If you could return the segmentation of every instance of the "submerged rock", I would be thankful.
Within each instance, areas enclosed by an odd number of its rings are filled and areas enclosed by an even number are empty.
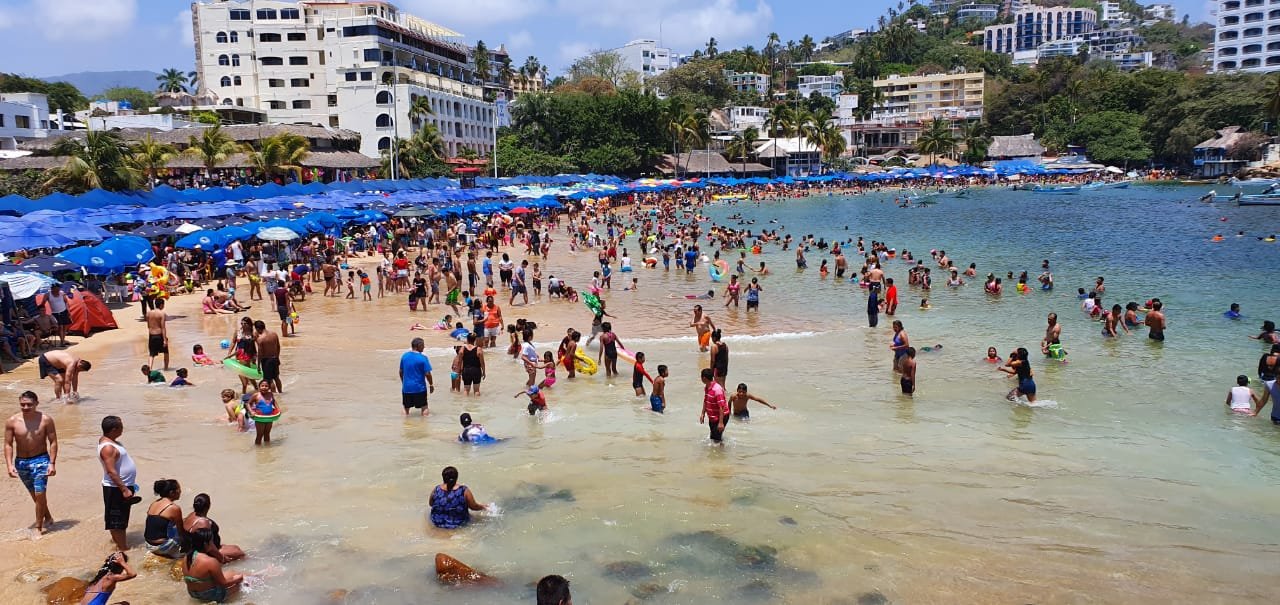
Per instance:
[[[651,577],[653,574],[652,569],[645,563],[639,561],[629,560],[611,562],[604,566],[604,575],[617,580],[628,581]]]
[[[511,511],[529,512],[540,509],[551,501],[575,502],[576,498],[570,489],[553,490],[550,486],[542,484],[520,484],[512,494],[500,498],[504,509]]]
[[[735,554],[735,562],[740,566],[746,568],[754,568],[773,567],[776,563],[776,557],[777,551],[772,547],[765,545],[759,546],[743,546],[739,548]]]
[[[857,605],[888,605],[890,602],[888,598],[878,591],[873,591],[859,595],[857,601]]]
[[[63,577],[41,589],[46,595],[46,605],[78,605],[85,595],[89,583],[85,580],[69,577]]]
[[[755,579],[737,589],[737,593],[743,598],[755,600],[773,600],[778,597],[774,590],[772,584],[764,580],[759,579]]]
[[[637,598],[644,600],[651,598],[657,595],[669,592],[668,587],[652,582],[646,582],[631,589],[630,593]]]
[[[435,566],[437,577],[440,582],[452,584],[483,585],[497,584],[498,580],[480,572],[446,554],[439,553],[435,554]]]

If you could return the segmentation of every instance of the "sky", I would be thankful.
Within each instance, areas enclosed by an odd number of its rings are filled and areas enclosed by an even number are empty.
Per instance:
[[[657,38],[678,53],[690,53],[714,36],[722,49],[751,44],[761,49],[769,32],[777,32],[784,42],[809,34],[816,40],[848,29],[867,28],[897,0],[807,0],[799,11],[794,0],[392,0],[401,9],[464,34],[467,45],[482,39],[491,47],[504,43],[517,66],[533,54],[557,76],[575,59],[593,50],[615,48],[637,38]],[[0,71],[33,76],[48,76],[83,71],[193,69],[194,58],[190,4],[187,0],[0,0]],[[1165,0],[1195,21],[1208,20],[1210,2],[1203,0]]]

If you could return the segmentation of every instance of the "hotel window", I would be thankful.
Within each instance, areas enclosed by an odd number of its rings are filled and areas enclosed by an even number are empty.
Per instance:
[[[231,66],[240,66],[240,58],[238,54],[232,54],[230,60],[231,58]]]
[[[378,140],[377,146],[378,150],[386,150],[390,149],[391,143],[391,139],[388,137],[383,137]]]
[[[277,19],[277,11],[274,9],[258,9],[256,13],[256,18],[259,20],[273,20]]]
[[[1262,28],[1255,27],[1244,30],[1243,34],[1245,38],[1253,37],[1262,36]]]
[[[268,102],[269,109],[278,110],[286,109],[286,105],[284,101],[277,101],[273,100]]]
[[[236,105],[239,106],[244,106],[244,99],[242,98],[236,98]]]
[[[268,86],[271,88],[282,88],[285,84],[283,79],[277,79],[273,78],[268,80]]]
[[[345,81],[352,82],[357,80],[357,72],[346,72],[344,78],[345,76]]]
[[[373,81],[373,73],[370,71],[361,71],[360,74],[360,81]]]
[[[223,87],[230,87],[232,84],[232,79],[228,76],[223,76],[220,80],[220,85]]]
[[[5,125],[5,118],[4,114],[0,114],[0,127],[4,127]]]
[[[220,55],[217,60],[219,66],[230,66],[230,59],[228,55]]]
[[[338,104],[338,99],[337,95],[328,95],[327,97],[328,107],[336,107]]]
[[[292,109],[311,109],[311,100],[296,100],[292,102]]]
[[[1242,52],[1246,54],[1260,53],[1262,50],[1262,46],[1259,44],[1251,44],[1243,47]]]
[[[375,126],[379,128],[383,128],[390,127],[392,123],[391,117],[387,114],[384,113],[377,116],[375,120]]]
[[[260,33],[259,36],[259,42],[280,42],[282,39],[280,33]]]
[[[239,37],[238,32],[232,31],[229,34],[230,43],[238,43]]]
[[[251,20],[251,14],[249,10],[245,9],[231,9],[229,12],[229,20]]]
[[[308,58],[304,56],[295,56],[289,58],[289,64],[296,66],[304,65],[308,65]]]
[[[242,80],[241,76],[236,75],[238,76],[233,76],[233,85],[236,86],[241,86],[242,84]]]
[[[294,78],[290,80],[290,87],[307,87],[310,85],[310,81],[306,78]]]
[[[215,41],[218,43],[228,43],[228,35],[224,32],[218,32],[215,36]]]
[[[379,91],[376,96],[375,104],[383,105],[387,105],[393,103],[393,99],[390,92],[386,91]]]
[[[370,62],[377,62],[381,60],[381,53],[380,49],[376,48],[369,48],[364,50],[363,56],[365,61]]]
[[[15,115],[15,127],[21,129],[31,129],[29,116]]]
[[[1242,68],[1253,68],[1260,67],[1261,63],[1260,59],[1254,58],[1244,60],[1241,65]]]
[[[293,32],[287,34],[287,41],[306,41],[306,34],[299,32]]]
[[[281,9],[279,15],[281,20],[295,20],[300,19],[300,14],[298,9]]]
[[[282,58],[278,57],[262,57],[261,59],[263,66],[281,66],[284,64]]]

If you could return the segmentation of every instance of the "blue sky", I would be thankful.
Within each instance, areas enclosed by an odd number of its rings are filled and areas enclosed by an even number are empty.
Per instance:
[[[400,0],[393,2],[402,9],[464,33],[469,44],[481,39],[491,46],[504,42],[518,65],[531,53],[558,74],[575,58],[595,49],[616,47],[634,38],[660,38],[677,52],[689,52],[704,45],[709,36],[716,37],[722,49],[749,43],[761,48],[768,33],[775,30],[784,42],[810,34],[816,39],[845,30],[870,26],[888,7],[898,5],[897,0],[809,0],[803,3],[781,0]],[[178,68],[190,69],[194,61],[188,0],[0,0],[0,71],[42,76],[81,71]],[[1168,0],[1195,21],[1207,19],[1209,2],[1202,0]]]

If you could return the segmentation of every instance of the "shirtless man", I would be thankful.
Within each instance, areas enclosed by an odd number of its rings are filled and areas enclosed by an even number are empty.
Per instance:
[[[1045,336],[1041,343],[1042,353],[1047,356],[1052,355],[1049,348],[1052,345],[1060,345],[1061,327],[1057,322],[1057,317],[1056,313],[1050,313],[1047,318],[1047,324]]]
[[[867,278],[870,283],[877,283],[884,287],[884,282],[885,278],[883,270],[880,267],[878,262],[872,262],[871,267],[867,274]]]
[[[64,393],[68,395],[70,404],[79,401],[78,385],[79,373],[89,371],[91,367],[91,362],[79,358],[67,351],[61,350],[54,350],[42,354],[38,359],[40,379],[50,378],[54,381],[55,401],[61,399]]]
[[[710,332],[716,328],[715,324],[708,316],[703,313],[703,309],[701,305],[695,305],[693,312],[693,317],[689,327],[694,327],[701,352],[705,352],[709,350]]]
[[[843,278],[847,270],[847,260],[842,251],[835,255],[835,262],[836,278]]]
[[[55,467],[58,451],[58,444],[54,420],[36,409],[39,403],[37,395],[31,391],[25,391],[19,397],[20,413],[14,415],[6,422],[4,434],[4,454],[9,477],[21,479],[35,504],[35,528],[38,534],[45,533],[47,526],[54,522],[47,503],[46,486],[47,478],[56,475]]]
[[[169,353],[167,331],[167,316],[164,310],[165,304],[164,298],[155,300],[155,307],[145,313],[148,332],[148,342],[149,358],[148,365],[154,366],[154,359],[159,354],[163,354],[164,369],[169,370]]]
[[[1163,306],[1161,302],[1157,300],[1152,303],[1151,311],[1147,313],[1144,320],[1144,324],[1149,328],[1149,338],[1158,341],[1165,341],[1164,332],[1166,326],[1165,317],[1162,311]]]
[[[283,393],[280,375],[280,358],[281,346],[279,336],[267,330],[265,322],[259,320],[254,322],[255,342],[257,349],[259,365],[264,380],[272,383],[276,393]]]

